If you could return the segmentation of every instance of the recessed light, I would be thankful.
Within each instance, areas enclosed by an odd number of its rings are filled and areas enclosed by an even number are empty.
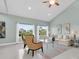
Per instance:
[[[50,14],[52,13],[48,13],[48,16],[52,15]]]
[[[31,7],[29,5],[28,10],[31,10]]]

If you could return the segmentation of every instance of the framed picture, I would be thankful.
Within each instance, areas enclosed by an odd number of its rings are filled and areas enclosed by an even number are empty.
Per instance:
[[[62,24],[57,24],[57,27],[56,25],[58,33],[61,34],[62,32]]]
[[[67,34],[70,34],[70,23],[65,23],[64,25],[65,31]]]
[[[5,38],[6,37],[6,33],[4,32],[6,32],[5,27],[5,22],[1,21],[0,22],[0,38]]]

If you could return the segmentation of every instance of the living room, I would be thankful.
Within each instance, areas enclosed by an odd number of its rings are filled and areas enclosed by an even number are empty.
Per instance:
[[[79,28],[78,24],[79,25],[78,21],[79,15],[78,17],[79,13],[78,11],[79,9],[79,2],[78,0],[76,1],[77,0],[72,0],[72,4],[71,2],[67,7],[63,6],[62,4],[62,8],[60,8],[61,4],[60,5],[55,7],[59,8],[61,9],[54,9],[55,15],[51,12],[53,14],[52,16],[49,12],[49,18],[46,18],[48,17],[42,15],[40,10],[40,14],[39,16],[41,17],[35,16],[38,15],[39,14],[38,11],[35,10],[32,12],[37,11],[34,13],[37,15],[33,15],[31,11],[29,10],[30,12],[26,12],[26,13],[25,15],[25,12],[21,10],[19,11],[18,12],[18,8],[14,6],[14,3],[12,6],[12,2],[10,0],[8,0],[7,7],[6,9],[6,3],[2,2],[2,0],[1,0],[0,5],[1,3],[0,8],[0,27],[4,22],[5,26],[3,25],[4,29],[3,27],[5,33],[2,34],[0,29],[0,58],[3,59],[38,59],[36,58],[41,59],[67,59],[65,58],[72,59],[78,59],[79,57],[79,52],[78,50],[79,42],[77,42],[75,40],[74,44],[71,40],[72,39],[74,39],[74,35],[76,35],[76,40],[78,41],[79,37]],[[34,54],[34,56],[32,56],[32,52],[30,50],[29,54],[27,54],[28,50],[27,44],[25,48],[22,47],[24,47],[22,39],[19,39],[19,28],[22,28],[27,29],[32,27],[30,26],[26,28],[23,27],[23,24],[24,26],[33,25],[33,30],[32,28],[34,37],[39,43],[39,41],[43,42],[43,54],[42,51],[40,49],[35,51]],[[46,33],[45,31],[45,36],[40,40],[41,35],[39,35],[39,31],[42,29],[45,29]],[[43,5],[45,6],[40,7],[41,9],[42,7],[51,11],[54,7],[53,6],[49,7],[44,4]],[[55,40],[56,40],[53,45],[51,41],[53,36],[55,36]],[[59,11],[61,11],[63,8],[64,7],[66,8],[61,12],[58,12]],[[25,17],[26,14],[29,16],[30,17]],[[18,26],[20,23],[21,25],[18,28]],[[73,44],[75,45],[71,45],[71,41]],[[32,15],[31,17],[29,14],[30,13]],[[47,40],[50,39],[49,43]],[[21,2],[23,0],[20,0],[20,4]],[[38,20],[40,19],[45,19],[43,20]],[[29,9],[32,9],[32,8],[29,7]],[[66,2],[69,0],[64,1]],[[9,9],[12,8],[13,10]],[[11,2],[11,6],[10,3],[10,1]],[[17,4],[16,2],[15,6]],[[42,17],[47,17],[45,18]],[[36,7],[35,5],[34,7]],[[57,14],[55,13],[57,12]],[[44,40],[45,38],[46,40]],[[64,5],[64,2],[63,3]],[[15,7],[12,7],[13,6]]]

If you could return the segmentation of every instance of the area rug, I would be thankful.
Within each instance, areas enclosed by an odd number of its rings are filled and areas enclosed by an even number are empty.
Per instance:
[[[57,47],[55,48],[51,48],[50,50],[50,48],[45,51],[43,51],[45,52],[41,54],[44,58],[45,59],[51,59],[57,56],[58,55],[59,55],[66,51],[70,49],[69,47]]]

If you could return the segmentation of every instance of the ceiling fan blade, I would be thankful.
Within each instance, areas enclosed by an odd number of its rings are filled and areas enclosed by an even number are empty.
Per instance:
[[[49,8],[53,5],[49,4]]]
[[[45,1],[42,3],[46,3],[50,1]]]
[[[59,3],[56,2],[55,4],[58,6],[59,6]]]

